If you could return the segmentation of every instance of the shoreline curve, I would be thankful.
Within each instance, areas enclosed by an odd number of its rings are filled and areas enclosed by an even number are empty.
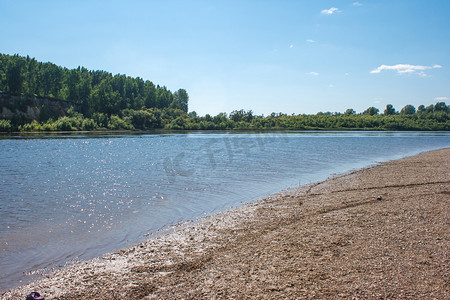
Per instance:
[[[92,299],[157,299],[178,298],[197,299],[224,298],[380,298],[450,298],[449,271],[450,159],[450,148],[444,148],[338,175],[325,180],[283,192],[222,212],[174,227],[173,231],[120,251],[87,261],[83,261],[48,274],[35,281],[2,293],[0,299],[21,299],[34,290],[51,299],[87,298]]]

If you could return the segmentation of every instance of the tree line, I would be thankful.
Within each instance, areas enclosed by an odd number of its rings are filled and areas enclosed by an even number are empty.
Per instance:
[[[314,115],[300,114],[294,114],[290,115],[282,113],[273,113],[268,116],[258,115],[254,115],[252,111],[240,110],[233,111],[228,115],[225,113],[221,113],[216,116],[207,115],[200,117],[194,112],[184,115],[179,116],[167,124],[166,128],[171,129],[211,130],[229,130],[233,129],[254,130],[282,129],[297,130],[428,130],[433,130],[446,131],[450,130],[450,107],[443,102],[439,102],[434,105],[425,106],[421,105],[416,109],[411,105],[407,105],[398,112],[389,104],[383,114],[379,114],[379,109],[372,107],[369,108],[362,113],[358,114],[352,109],[348,109],[343,113],[320,112]]]
[[[229,114],[221,113],[215,116],[208,115],[199,116],[194,112],[187,113],[178,109],[152,109],[138,110],[126,109],[115,115],[110,115],[103,113],[95,113],[90,117],[86,117],[72,109],[68,111],[66,116],[42,122],[36,120],[17,126],[13,125],[10,120],[0,120],[0,131],[68,131],[91,130],[142,130],[157,129],[180,130],[389,130],[450,131],[450,108],[444,102],[439,102],[434,105],[425,106],[421,105],[412,114],[408,108],[399,112],[390,113],[386,111],[382,114],[377,113],[371,108],[362,113],[358,114],[351,110],[341,113],[320,112],[314,115],[273,113],[268,116],[254,115],[252,111],[236,110]]]
[[[194,111],[188,113],[188,94],[183,88],[173,93],[165,87],[155,86],[152,82],[119,74],[115,75],[104,71],[90,71],[82,67],[70,70],[50,63],[37,62],[34,58],[0,54],[0,93],[18,95],[25,99],[37,96],[66,100],[74,104],[63,116],[51,116],[43,106],[39,117],[32,120],[26,120],[18,116],[14,118],[0,120],[0,131],[66,131],[89,130],[143,130],[158,129],[181,130],[271,130],[275,129],[308,130],[450,130],[450,107],[441,101],[427,106],[421,105],[416,108],[412,105],[406,105],[398,111],[389,103],[381,114],[376,107],[370,107],[361,113],[357,113],[351,108],[342,113],[320,112],[314,115],[274,113],[267,116],[254,114],[252,110],[236,110],[229,113],[220,113],[215,116],[208,115],[200,116]]]
[[[80,111],[84,116],[89,117],[96,113],[104,113],[110,115],[118,114],[125,109],[139,110],[153,108],[159,109],[172,108],[188,112],[188,96],[185,90],[181,89],[173,93],[164,86],[155,85],[150,81],[139,78],[134,78],[121,74],[114,75],[103,70],[90,71],[83,67],[79,67],[75,69],[69,69],[61,67],[49,62],[45,63],[39,62],[34,58],[12,55],[0,54],[0,92],[16,95],[33,96],[66,100],[81,107]]]

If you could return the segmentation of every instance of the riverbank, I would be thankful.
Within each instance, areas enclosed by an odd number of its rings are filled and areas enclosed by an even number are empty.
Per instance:
[[[34,289],[44,295],[46,299],[96,299],[189,298],[352,298],[449,298],[449,254],[450,147],[375,166],[332,178],[328,180],[269,197],[233,210],[211,216],[198,223],[181,226],[168,234],[119,252],[59,270],[39,280],[3,294],[2,299],[22,299]]]

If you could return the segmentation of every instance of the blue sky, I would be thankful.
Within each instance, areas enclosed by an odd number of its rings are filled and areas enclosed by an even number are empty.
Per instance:
[[[359,113],[372,105],[383,110],[388,103],[399,110],[406,105],[434,104],[438,101],[450,102],[450,0],[419,1],[415,0],[305,1],[244,1],[195,1],[150,0],[112,1],[18,1],[0,0],[0,53],[30,55],[38,60],[72,68],[79,66],[142,78],[167,87],[173,91],[182,88],[186,89],[190,97],[189,109],[197,111],[200,115],[231,111],[237,109],[251,109],[257,114],[269,114],[273,112],[314,114],[320,111],[342,112],[351,107]]]

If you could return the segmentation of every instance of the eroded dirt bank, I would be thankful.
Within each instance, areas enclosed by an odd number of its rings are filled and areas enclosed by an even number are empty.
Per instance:
[[[221,298],[225,299],[336,298],[377,298],[450,299],[449,279],[450,148],[447,148],[357,171],[304,187],[297,190],[275,195],[240,208],[206,218],[203,222],[182,227],[174,232],[138,245],[132,248],[59,270],[40,280],[3,294],[3,299],[24,299],[29,292],[36,290],[49,299],[200,299]]]

